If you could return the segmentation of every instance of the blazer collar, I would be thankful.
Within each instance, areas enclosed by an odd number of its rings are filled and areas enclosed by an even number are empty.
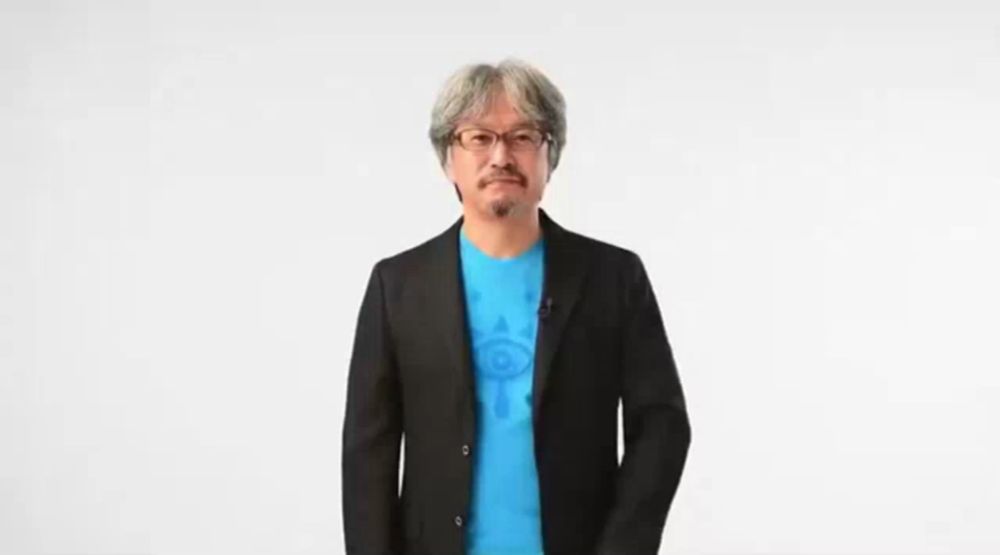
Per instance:
[[[539,208],[539,218],[544,240],[544,274],[541,300],[551,299],[551,308],[545,316],[540,315],[535,349],[532,404],[533,419],[536,423],[561,336],[578,297],[586,274],[587,260],[579,238],[555,222],[543,209]],[[464,217],[460,217],[434,241],[433,281],[430,285],[431,307],[440,307],[437,324],[447,346],[457,389],[458,410],[475,407],[475,386],[460,256],[459,234]]]

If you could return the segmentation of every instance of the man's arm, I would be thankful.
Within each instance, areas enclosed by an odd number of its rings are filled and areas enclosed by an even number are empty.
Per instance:
[[[400,511],[397,490],[402,427],[399,384],[396,363],[385,317],[384,297],[379,262],[372,269],[359,313],[349,368],[346,407],[342,438],[342,493],[345,547],[347,555],[397,555],[400,551]]]
[[[691,435],[684,397],[672,353],[655,296],[642,262],[638,255],[631,253],[628,269],[628,296],[626,320],[622,330],[622,390],[624,441],[624,455],[618,471],[614,500],[595,550],[598,555],[657,555],[667,515],[683,471]]]

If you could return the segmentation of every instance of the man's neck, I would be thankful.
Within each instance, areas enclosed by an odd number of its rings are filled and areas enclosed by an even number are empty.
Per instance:
[[[539,211],[535,209],[523,215],[515,217],[485,219],[466,212],[463,219],[462,230],[471,242],[481,251],[490,257],[503,259],[515,257],[523,253],[536,243],[541,236],[541,231],[539,217]]]

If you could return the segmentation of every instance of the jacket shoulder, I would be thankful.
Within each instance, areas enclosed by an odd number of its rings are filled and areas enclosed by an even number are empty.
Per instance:
[[[627,247],[580,233],[564,229],[564,231],[579,248],[587,253],[591,261],[602,266],[619,269],[623,266],[630,266],[639,261],[639,255],[633,250]]]
[[[433,256],[435,247],[439,247],[441,242],[445,241],[448,231],[445,230],[417,244],[399,251],[384,256],[376,261],[375,266],[384,275],[391,276],[406,276],[413,277],[421,273]]]

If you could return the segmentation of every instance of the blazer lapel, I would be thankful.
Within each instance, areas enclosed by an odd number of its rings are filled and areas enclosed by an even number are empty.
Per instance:
[[[544,251],[544,278],[541,297],[544,306],[546,299],[552,300],[547,313],[540,314],[535,349],[532,404],[533,420],[537,420],[552,364],[563,332],[578,298],[586,272],[586,256],[575,238],[549,217],[545,210],[539,209],[539,218],[545,242]],[[475,381],[468,328],[459,246],[459,233],[464,217],[460,217],[436,239],[429,292],[431,306],[439,309],[437,321],[446,346],[457,388],[459,417],[470,408],[474,411],[475,401]]]
[[[532,403],[533,418],[536,422],[552,368],[552,362],[558,347],[564,330],[580,293],[582,284],[586,275],[585,254],[578,242],[540,208],[540,221],[545,238],[544,259],[544,280],[541,297],[543,304],[550,300],[551,304],[547,315],[539,317],[538,334],[536,340]]]

